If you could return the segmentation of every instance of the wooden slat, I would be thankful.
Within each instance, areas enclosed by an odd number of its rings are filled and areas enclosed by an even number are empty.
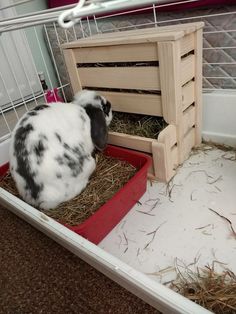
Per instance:
[[[195,75],[195,56],[193,55],[189,55],[181,60],[181,85],[183,85],[185,84],[192,79]]]
[[[191,128],[188,133],[184,136],[183,141],[183,145],[184,149],[183,152],[184,160],[187,159],[191,151],[191,150],[195,144],[195,128]]]
[[[67,50],[63,50],[64,57],[66,65],[70,80],[73,91],[74,94],[82,89],[82,88],[76,65],[76,63],[73,51],[72,49],[65,49]]]
[[[163,143],[168,147],[170,148],[176,144],[177,140],[176,130],[176,126],[172,125],[168,125],[165,129],[160,132],[158,138],[158,142]]]
[[[135,35],[122,34],[125,36],[120,37],[113,33],[113,37],[106,37],[102,36],[92,37],[85,39],[83,39],[69,43],[61,45],[62,49],[68,49],[80,47],[92,47],[103,46],[116,45],[133,44],[153,42],[170,41],[174,41],[184,36],[184,31],[180,30],[181,31],[171,31],[155,33],[145,34],[133,34]]]
[[[152,180],[156,180],[156,178],[154,172],[155,174],[154,170],[153,161],[152,161],[151,165],[148,170],[147,178],[152,181]]]
[[[171,156],[171,151],[172,147],[176,144],[177,140],[176,127],[173,125],[169,125],[162,131],[161,131],[158,137],[158,141],[159,143],[163,143],[165,146],[165,156],[166,174],[167,179],[173,175],[173,164]]]
[[[98,92],[111,102],[112,108],[115,111],[122,112],[126,112],[140,114],[144,114],[156,116],[162,116],[162,112],[161,97],[160,95],[134,94],[136,93],[110,92],[98,91]]]
[[[134,44],[115,46],[108,46],[104,47],[104,46],[94,48],[88,47],[90,48],[78,48],[74,49],[75,59],[77,63],[96,63],[101,62],[99,63],[106,62],[126,62],[153,61],[157,61],[158,59],[156,44],[154,43],[145,43],[143,44]]]
[[[189,130],[190,129],[195,125],[195,114],[196,116],[195,110],[195,106],[192,105],[188,108],[187,108],[183,114],[183,134],[186,134]]]
[[[190,106],[194,102],[195,98],[195,85],[194,81],[190,81],[190,82],[183,86],[182,89],[182,109],[183,111]]]
[[[154,41],[160,41],[175,40],[193,32],[194,32],[198,29],[200,29],[204,26],[204,22],[198,22],[196,23],[190,23],[174,25],[157,27],[157,28],[152,27],[152,28],[143,29],[127,31],[106,33],[95,35],[91,37],[68,43],[62,45],[62,48],[68,48],[83,47],[96,45],[103,45],[101,41],[107,41],[111,40],[117,44],[123,44],[129,42],[131,42],[133,38],[137,37],[138,35],[143,36],[144,39],[148,37],[148,35],[156,37]],[[119,39],[125,39],[125,42],[122,40]],[[109,44],[107,42],[103,44]]]
[[[199,145],[201,143],[202,139],[201,133],[202,127],[202,40],[203,42],[202,35],[202,29],[201,29],[196,32],[195,37],[195,59],[196,57],[195,66],[195,71],[196,75],[195,80],[195,99],[196,113],[195,122],[196,120],[195,129],[195,145]]]
[[[180,39],[180,44],[181,56],[182,56],[187,53],[193,50],[194,50],[195,45],[194,44],[194,33],[190,33],[192,34],[187,35]]]
[[[163,116],[167,122],[167,123],[176,125],[178,123],[179,109],[182,100],[180,80],[180,59],[181,61],[180,52],[179,41],[177,42],[164,42],[158,43],[159,65],[161,90],[163,111]]]
[[[142,137],[125,134],[116,132],[109,132],[108,137],[108,143],[111,144],[123,147],[129,148],[140,151],[150,153],[152,153],[152,143],[153,139],[146,138]]]
[[[105,46],[96,47],[96,49],[90,47],[86,48],[78,48],[74,49],[75,58],[76,62],[81,63],[111,62],[119,62],[142,61],[158,61],[158,53],[155,43],[140,43],[138,44],[131,44],[116,46]],[[194,35],[190,34],[182,38],[180,42],[181,46],[181,55],[183,55],[194,49]]]
[[[165,145],[166,144],[155,142],[152,143],[153,157],[153,162],[154,174],[156,178],[160,181],[167,182],[169,178],[167,161],[167,157]]]
[[[118,88],[146,90],[160,90],[159,74],[158,67],[114,67],[99,67],[97,68],[79,68],[78,71],[80,79],[82,86],[102,88]]]

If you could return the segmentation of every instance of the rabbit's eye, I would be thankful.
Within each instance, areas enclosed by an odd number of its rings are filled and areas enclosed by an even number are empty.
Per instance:
[[[109,114],[111,107],[111,105],[109,101],[105,102],[107,103],[103,102],[102,101],[102,106],[103,110],[106,115],[110,115]]]

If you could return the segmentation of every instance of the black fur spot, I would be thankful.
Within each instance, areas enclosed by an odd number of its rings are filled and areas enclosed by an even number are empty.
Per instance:
[[[60,165],[64,165],[64,160],[61,156],[57,156],[55,159],[58,163]]]
[[[44,104],[43,105],[39,105],[34,108],[33,110],[38,111],[48,108],[49,108],[49,106]]]
[[[66,143],[63,143],[63,147],[65,148],[65,153],[61,156],[56,156],[55,160],[56,160],[59,165],[62,166],[62,165],[66,166],[71,170],[71,174],[73,177],[77,177],[80,172],[81,174],[83,167],[85,159],[89,159],[89,156],[85,154],[85,150],[83,145],[79,144],[79,146],[71,147]]]
[[[60,143],[62,142],[62,140],[61,136],[57,133],[55,133],[55,135]]]
[[[78,166],[78,163],[70,156],[66,153],[63,154],[65,155],[63,155],[65,159],[66,162],[65,162],[67,165],[72,171],[73,173],[75,170],[75,173]]]
[[[43,140],[39,140],[38,144],[34,147],[34,151],[36,155],[37,159],[37,164],[40,165],[42,161],[44,153],[46,149],[42,141]]]
[[[35,146],[34,150],[35,154],[39,157],[42,157],[44,153],[45,149],[45,148],[42,141],[40,140],[36,146]]]
[[[29,116],[36,116],[38,113],[34,111],[30,111],[26,114]]]
[[[64,143],[63,146],[66,150],[71,150],[70,146],[68,144]]]
[[[59,179],[63,178],[62,177],[62,174],[60,173],[56,173],[56,177]]]
[[[95,98],[95,100],[101,100],[102,99],[100,95],[96,95]]]
[[[30,123],[25,126],[20,126],[15,133],[14,148],[16,155],[18,166],[16,171],[20,174],[19,175],[23,177],[26,183],[25,189],[29,190],[29,191],[32,197],[32,198],[37,199],[39,194],[42,190],[43,189],[43,185],[38,185],[40,184],[35,183],[34,178],[36,174],[36,173],[32,172],[28,158],[29,153],[26,148],[26,142],[27,138],[32,130],[33,132],[33,127]]]
[[[78,157],[80,157],[82,153],[86,152],[85,151],[84,146],[81,144],[79,144],[79,147],[74,147],[72,150],[73,153]]]

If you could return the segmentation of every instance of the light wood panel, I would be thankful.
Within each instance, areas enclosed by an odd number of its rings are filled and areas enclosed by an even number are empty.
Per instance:
[[[195,56],[193,55],[189,55],[181,60],[180,70],[181,72],[181,85],[183,85],[185,84],[192,79],[195,75]]]
[[[66,49],[64,50],[63,51],[64,57],[67,69],[69,75],[70,81],[73,91],[74,94],[82,89],[82,88],[79,75],[76,67],[76,63],[74,55],[73,49]]]
[[[180,39],[180,47],[181,55],[182,57],[185,53],[186,54],[194,49],[195,45],[194,38],[194,33],[190,33],[192,34],[187,35]]]
[[[195,106],[192,105],[188,108],[187,108],[183,114],[183,134],[186,134],[189,130],[191,128],[195,125],[195,117],[196,113]]]
[[[195,85],[194,81],[191,81],[182,87],[182,109],[183,111],[187,108],[192,104],[194,103],[195,99]]]
[[[109,132],[108,137],[108,143],[111,144],[124,147],[129,148],[136,150],[142,151],[143,152],[152,153],[152,139],[136,136],[126,134],[115,132]]]
[[[187,159],[190,153],[192,148],[194,147],[195,141],[195,128],[191,128],[188,133],[184,136],[183,141],[183,145],[184,149],[183,152],[184,160]]]
[[[80,48],[74,49],[75,59],[77,63],[96,63],[101,62],[99,63],[106,62],[132,62],[145,61],[157,61],[158,59],[157,48],[155,43],[141,43],[139,44],[132,44],[116,46],[100,46],[95,49],[92,47],[84,48]]]
[[[179,115],[178,111],[182,100],[180,85],[181,84],[180,61],[181,60],[179,42],[162,42],[158,44],[159,58],[160,83],[161,87],[162,100],[163,112],[163,116],[168,124],[178,124]]]
[[[112,108],[115,111],[122,112],[126,112],[140,114],[144,114],[158,116],[162,116],[162,112],[161,97],[160,95],[152,95],[132,93],[115,92],[111,92],[97,91],[102,95],[111,102]]]
[[[96,68],[79,68],[78,71],[81,83],[82,86],[104,88],[119,88],[145,90],[159,90],[160,88],[159,72],[157,67],[114,67],[98,67]]]

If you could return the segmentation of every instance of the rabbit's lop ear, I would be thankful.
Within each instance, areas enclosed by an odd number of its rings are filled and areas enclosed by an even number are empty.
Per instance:
[[[97,149],[101,151],[105,148],[107,143],[108,133],[105,117],[102,109],[98,107],[93,106],[90,104],[84,108],[91,121],[91,137],[94,145]]]

